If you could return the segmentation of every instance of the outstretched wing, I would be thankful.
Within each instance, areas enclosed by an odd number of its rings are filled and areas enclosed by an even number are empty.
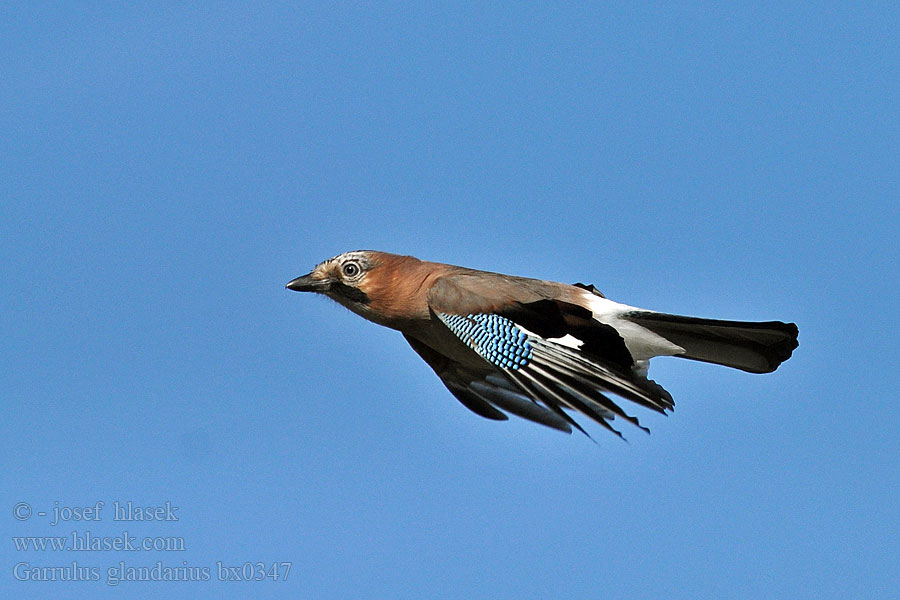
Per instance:
[[[627,414],[608,395],[613,394],[662,413],[673,408],[671,396],[659,386],[640,374],[622,338],[614,328],[593,319],[590,310],[572,302],[559,299],[573,295],[561,284],[509,277],[487,281],[468,274],[443,277],[434,284],[427,296],[435,319],[481,361],[465,365],[423,342],[407,337],[414,349],[429,363],[451,392],[473,411],[489,418],[502,419],[506,411],[561,430],[583,429],[567,411],[576,411],[621,436],[609,423],[617,416],[641,427],[637,419]]]
[[[552,428],[567,432],[572,432],[567,420],[522,394],[515,385],[510,382],[501,374],[486,370],[467,369],[414,338],[404,335],[412,347],[432,368],[448,389],[462,404],[477,414],[486,418],[496,420],[507,420],[509,416],[504,411]]]

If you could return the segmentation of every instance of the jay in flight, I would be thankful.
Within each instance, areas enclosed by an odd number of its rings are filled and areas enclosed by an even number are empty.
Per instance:
[[[287,283],[287,289],[323,294],[366,319],[401,332],[407,341],[463,405],[484,418],[507,421],[508,413],[569,433],[574,428],[586,433],[570,413],[580,413],[621,437],[609,422],[618,417],[644,429],[635,417],[629,415],[609,396],[616,396],[664,414],[675,406],[669,393],[646,376],[650,357],[673,356],[723,365],[753,373],[772,373],[797,347],[798,328],[794,323],[712,320],[648,311],[609,300],[592,285],[567,284],[487,272],[376,251],[352,251],[324,261],[311,272]]]

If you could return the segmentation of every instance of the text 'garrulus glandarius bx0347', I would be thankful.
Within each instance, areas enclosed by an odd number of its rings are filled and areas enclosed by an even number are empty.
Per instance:
[[[617,416],[640,427],[636,418],[625,413],[608,395],[617,396],[662,413],[673,409],[672,395],[646,376],[650,357],[673,356],[723,365],[754,373],[772,373],[797,347],[798,328],[794,323],[725,321],[672,315],[640,309],[609,300],[591,285],[560,283],[481,271],[375,251],[352,251],[326,260],[308,274],[288,282],[287,289],[321,293],[370,321],[400,331],[415,351],[430,365],[452,394],[470,410],[488,419],[507,420],[507,412],[568,433],[572,427],[585,432],[569,413],[575,410],[621,436],[609,423]]]

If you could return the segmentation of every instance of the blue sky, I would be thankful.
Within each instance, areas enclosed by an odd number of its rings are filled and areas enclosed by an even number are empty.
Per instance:
[[[481,3],[356,5],[228,3],[218,6],[18,3],[0,8],[0,175],[4,195],[0,234],[2,365],[0,596],[20,598],[772,598],[893,598],[900,587],[900,442],[897,367],[900,105],[900,13],[894,6],[787,3],[739,7],[728,4],[482,7]],[[284,291],[284,283],[331,255],[358,248],[380,249],[484,269],[569,282],[589,281],[615,300],[668,312],[722,318],[796,321],[801,347],[775,374],[759,376],[676,359],[655,360],[650,374],[674,394],[677,411],[667,418],[637,412],[654,433],[626,430],[628,445],[594,427],[597,444],[520,421],[496,423],[478,418],[455,401],[397,333],[370,324],[325,300]],[[182,552],[16,550],[14,536],[122,535],[183,539]],[[106,584],[110,567],[209,567],[211,581]],[[216,565],[292,564],[287,581],[219,582]],[[15,569],[72,565],[97,568],[100,581],[20,582]],[[178,522],[114,522],[113,502],[178,506]],[[50,523],[52,508],[93,506],[102,500],[101,521]]]

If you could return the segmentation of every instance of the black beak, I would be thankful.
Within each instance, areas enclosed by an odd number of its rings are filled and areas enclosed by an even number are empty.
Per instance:
[[[331,283],[330,279],[317,279],[312,277],[312,273],[291,280],[286,284],[286,288],[294,291],[303,292],[325,292],[330,289]]]

